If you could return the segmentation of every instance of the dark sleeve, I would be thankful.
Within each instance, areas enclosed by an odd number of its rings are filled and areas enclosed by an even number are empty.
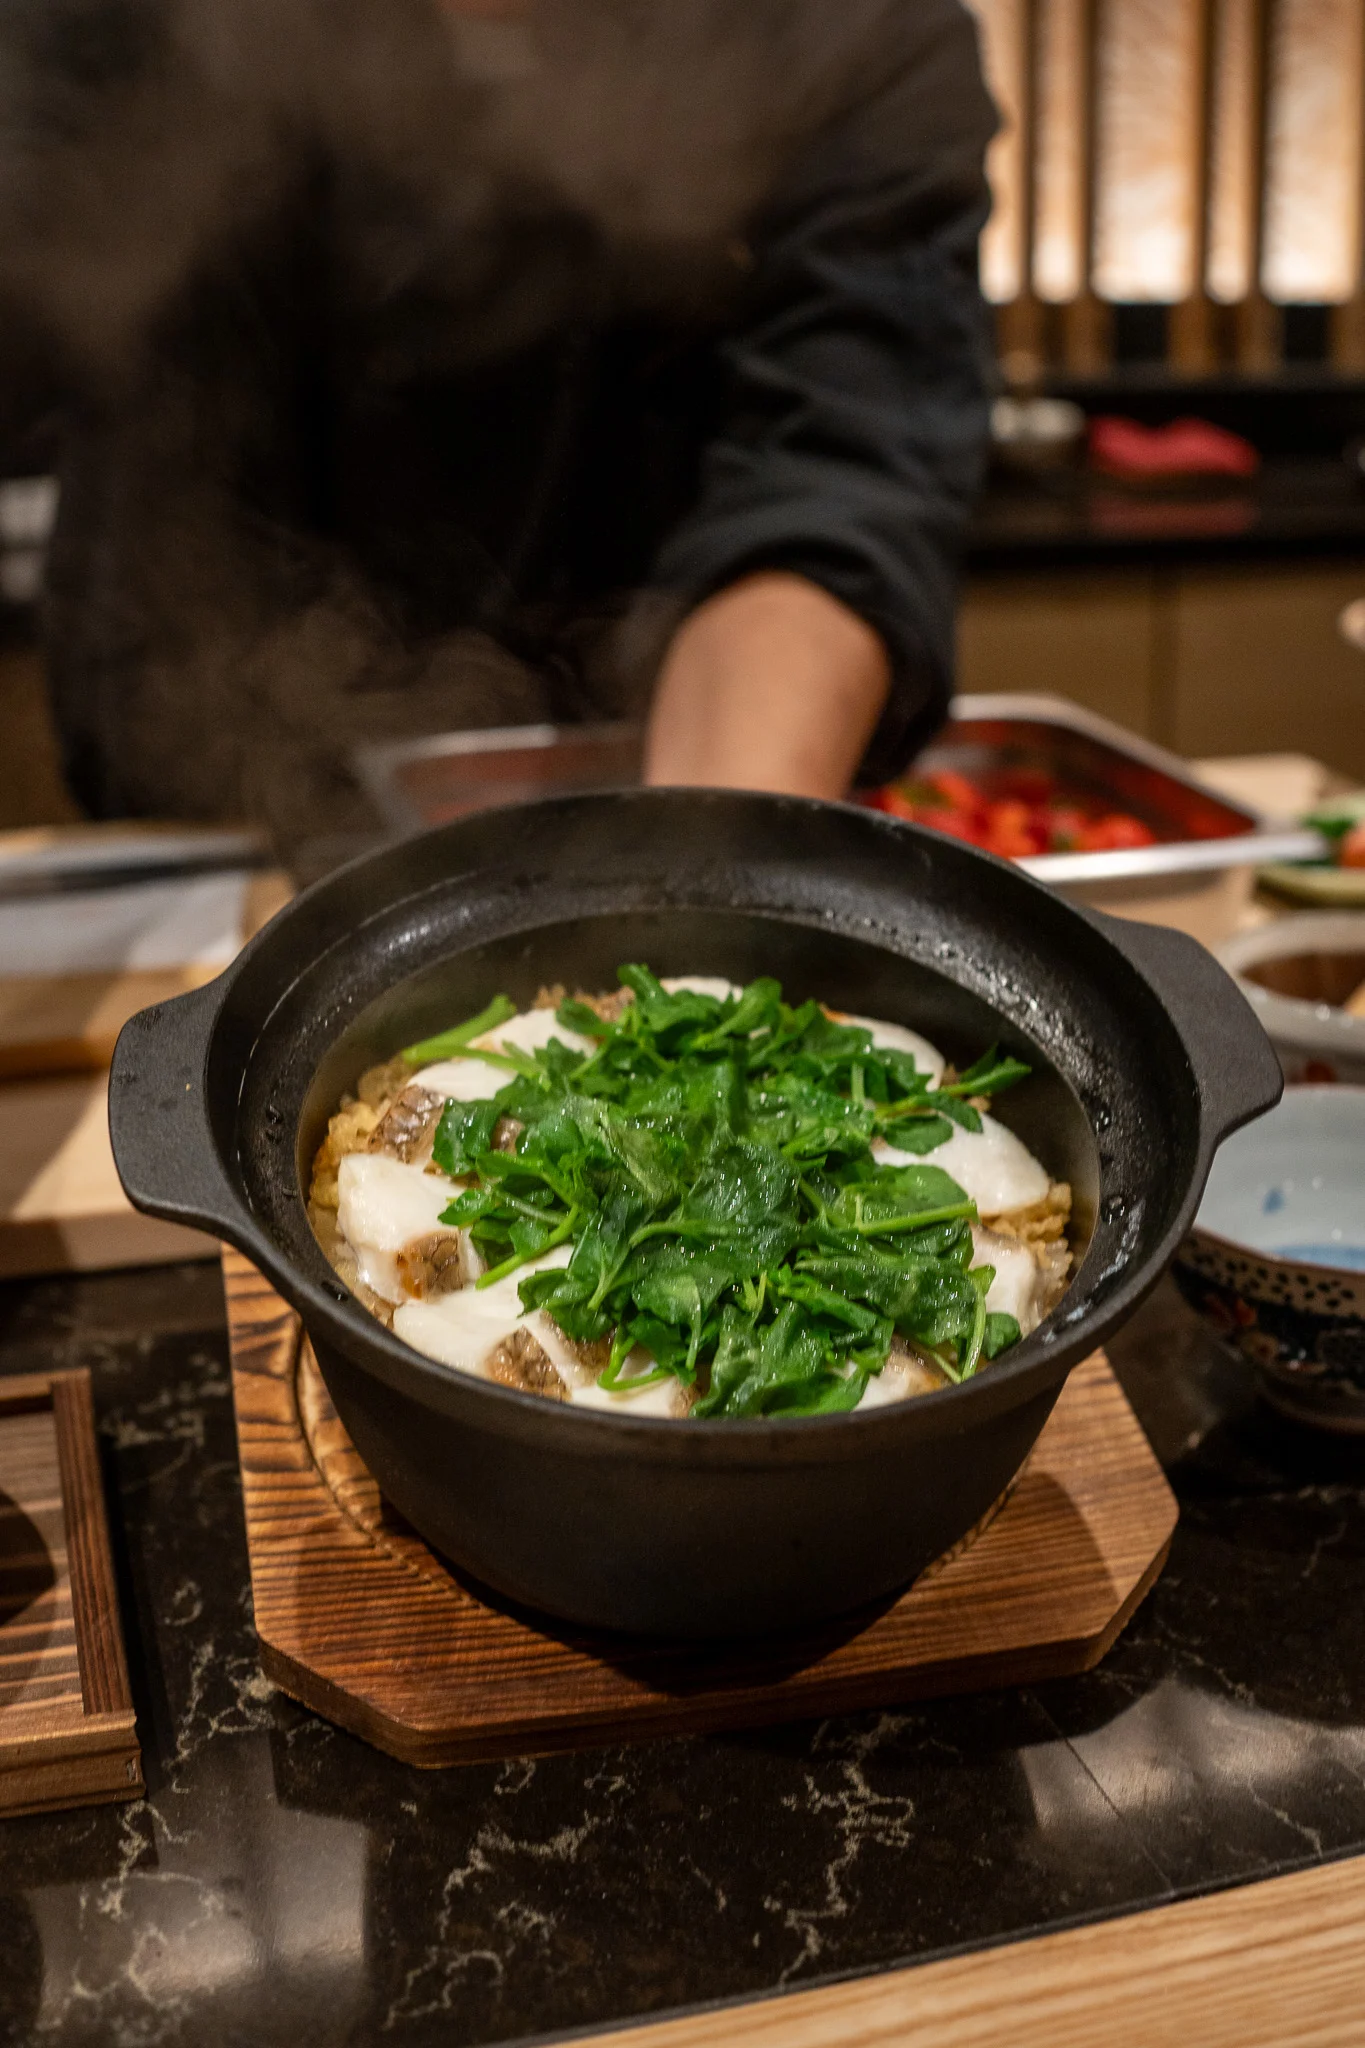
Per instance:
[[[751,236],[754,267],[737,324],[723,345],[730,400],[725,426],[706,451],[699,502],[664,545],[659,580],[694,602],[750,571],[777,567],[804,575],[845,602],[880,632],[893,664],[892,696],[857,779],[875,783],[898,771],[945,713],[952,682],[957,553],[983,465],[991,371],[989,332],[977,280],[977,238],[989,204],[982,163],[995,118],[982,81],[973,25],[955,0],[896,8],[902,46],[856,110],[829,128],[793,171]]]

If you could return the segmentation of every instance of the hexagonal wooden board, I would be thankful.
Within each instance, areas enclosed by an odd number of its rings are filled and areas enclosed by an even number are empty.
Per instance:
[[[388,1509],[337,1418],[296,1316],[237,1252],[223,1254],[255,1616],[264,1673],[293,1697],[401,1759],[431,1766],[655,1736],[770,1723],[951,1693],[1021,1684],[1091,1668],[1104,1654],[1162,1569],[1176,1522],[1176,1501],[1108,1363],[1099,1352],[1073,1371],[1044,1432],[1012,1490],[977,1532],[890,1604],[792,1638],[714,1649],[603,1638],[497,1605],[465,1582]]]

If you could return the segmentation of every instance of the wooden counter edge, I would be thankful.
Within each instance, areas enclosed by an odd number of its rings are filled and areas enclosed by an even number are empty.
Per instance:
[[[912,2042],[916,2048],[1146,2048],[1342,2048],[1365,2042],[1365,1855],[962,1956],[577,2039],[577,2048],[882,2048]]]

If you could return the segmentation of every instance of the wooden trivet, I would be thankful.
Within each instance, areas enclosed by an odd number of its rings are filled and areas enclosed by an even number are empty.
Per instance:
[[[239,1253],[223,1252],[248,1545],[263,1672],[287,1693],[402,1760],[432,1766],[655,1736],[762,1724],[1072,1674],[1095,1665],[1156,1579],[1167,1554],[1178,1511],[1161,1469],[1102,1353],[1075,1369],[1014,1491],[984,1531],[888,1606],[793,1638],[708,1650],[597,1636],[499,1605],[464,1582],[388,1508],[341,1426],[296,1317]]]
[[[88,1372],[80,1370],[0,1380],[0,1814],[18,1814],[139,1797],[143,1784],[101,1489]]]

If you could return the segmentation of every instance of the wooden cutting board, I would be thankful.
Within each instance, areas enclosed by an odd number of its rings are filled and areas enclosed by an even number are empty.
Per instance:
[[[0,1082],[36,1076],[104,1071],[110,1062],[117,1037],[127,1019],[141,1009],[204,984],[219,970],[186,968],[69,975],[0,976]]]
[[[0,976],[0,1279],[73,1270],[95,1270],[216,1256],[216,1242],[201,1233],[141,1215],[124,1198],[113,1161],[107,1123],[107,1064],[121,1026],[136,1010],[203,984],[215,971],[186,966],[149,971],[67,976]],[[247,885],[242,936],[246,940],[288,900],[291,884],[279,871],[262,870]],[[42,834],[42,852],[65,835]]]
[[[180,966],[87,973],[4,975],[0,962],[0,1082],[61,1074],[101,1072],[107,1068],[122,1025],[139,1010],[202,985],[220,971],[219,967]],[[277,870],[264,870],[248,879],[243,910],[241,940],[249,938],[287,901],[292,890],[287,877]],[[61,896],[52,897],[53,916],[60,916]]]
[[[109,1140],[106,1075],[0,1084],[0,1279],[64,1271],[94,1270],[215,1256],[216,1241],[198,1232],[140,1214],[129,1205],[118,1179]]]

